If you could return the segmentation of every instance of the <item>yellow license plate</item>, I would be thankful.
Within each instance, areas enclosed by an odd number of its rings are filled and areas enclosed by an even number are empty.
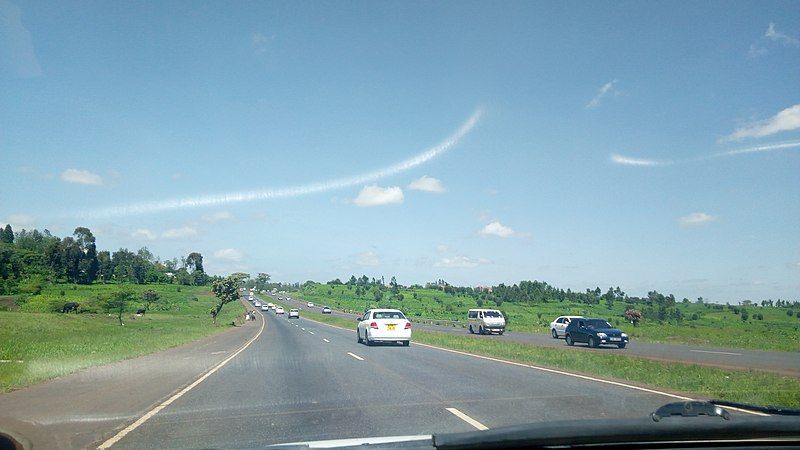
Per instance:
[[[396,324],[387,324],[387,329],[390,331],[394,331],[396,326]]]

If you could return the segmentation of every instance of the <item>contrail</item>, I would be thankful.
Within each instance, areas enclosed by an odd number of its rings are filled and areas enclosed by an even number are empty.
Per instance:
[[[84,218],[104,218],[151,213],[168,210],[221,205],[225,204],[293,197],[330,191],[368,183],[403,172],[423,164],[453,148],[475,127],[484,112],[479,108],[463,123],[457,131],[435,146],[411,158],[391,166],[371,172],[350,177],[288,187],[239,192],[136,203],[87,211],[77,215]]]
[[[800,147],[800,142],[788,142],[784,143],[769,144],[746,148],[733,150],[706,155],[674,161],[666,160],[658,160],[634,158],[612,153],[609,157],[610,161],[616,164],[636,166],[647,166],[649,167],[670,165],[680,163],[702,161],[751,153],[767,152]]]

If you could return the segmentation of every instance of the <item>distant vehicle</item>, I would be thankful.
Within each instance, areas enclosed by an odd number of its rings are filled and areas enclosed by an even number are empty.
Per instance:
[[[555,339],[565,336],[565,331],[568,325],[571,321],[575,319],[580,319],[584,316],[560,316],[551,322],[550,326],[551,330],[551,336]]]
[[[255,307],[260,307],[262,305],[261,302],[257,301],[255,301],[254,304]]]
[[[308,302],[307,304],[307,308],[308,306],[309,308],[314,306],[314,303],[312,302]]]
[[[260,307],[262,311],[268,311],[269,309],[270,308],[266,305],[263,305]]]
[[[332,312],[331,308],[327,307],[329,306],[324,306],[322,309],[322,314],[331,314]]]
[[[298,309],[290,309],[288,315],[288,319],[295,318],[300,318],[299,311]]]
[[[604,319],[594,318],[579,318],[571,321],[566,328],[565,335],[565,342],[571,346],[576,342],[587,343],[589,347],[597,348],[600,345],[615,345],[620,348],[625,348],[629,340],[628,335],[620,330],[614,327]]]
[[[281,315],[285,313],[284,308],[282,307],[277,307],[275,311],[276,314],[281,314]]]
[[[268,304],[267,302],[267,307],[269,308],[273,308],[275,306],[274,303],[270,302]]]
[[[499,310],[489,309],[470,309],[468,312],[468,328],[470,333],[487,334],[497,333],[501,335],[504,333],[506,325],[505,319]]]
[[[399,342],[406,346],[410,346],[411,334],[411,323],[400,310],[394,309],[370,309],[364,313],[362,317],[358,319],[357,332],[357,342],[364,343],[369,346],[376,342]]]
[[[291,301],[292,299],[291,298],[287,296],[286,299],[287,301]]]

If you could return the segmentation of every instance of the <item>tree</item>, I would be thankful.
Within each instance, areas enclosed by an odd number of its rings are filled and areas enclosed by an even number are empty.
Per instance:
[[[80,250],[81,254],[78,259],[77,271],[77,275],[74,281],[83,284],[91,284],[95,279],[97,275],[99,264],[97,259],[96,244],[96,239],[88,228],[84,227],[77,227],[74,231],[73,235],[75,239],[75,243]]]
[[[124,325],[122,318],[123,315],[128,308],[130,303],[134,297],[134,293],[128,289],[123,288],[113,293],[104,303],[104,308],[107,312],[116,314],[121,326]]]
[[[185,263],[185,267],[190,271],[197,271],[204,272],[203,265],[203,258],[201,254],[197,252],[191,252],[186,258]]]
[[[629,321],[635,326],[637,326],[638,322],[640,321],[642,317],[642,313],[640,311],[633,309],[627,309],[624,314],[625,318]]]
[[[225,304],[235,301],[239,299],[239,292],[238,288],[242,279],[232,275],[223,279],[217,280],[212,283],[212,291],[218,299],[218,303],[212,308],[211,313],[214,322],[216,325],[216,319],[219,313]]]
[[[13,244],[14,240],[14,234],[11,225],[7,224],[4,228],[0,228],[0,242],[9,244]]]
[[[255,281],[256,281],[256,289],[259,290],[266,289],[268,283],[271,277],[268,273],[258,273],[258,274]]]
[[[160,298],[160,294],[153,290],[149,289],[142,294],[142,298],[145,303],[145,310],[149,311],[151,304],[158,302]]]
[[[393,275],[390,281],[390,285],[392,294],[396,294],[395,295],[399,293],[399,287],[397,283],[395,275],[394,277]]]
[[[383,294],[384,295],[382,290],[376,288],[373,292],[373,295],[376,302],[380,302],[383,298]]]

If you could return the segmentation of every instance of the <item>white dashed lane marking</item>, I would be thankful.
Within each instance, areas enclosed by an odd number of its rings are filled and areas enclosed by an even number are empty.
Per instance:
[[[461,419],[477,429],[483,431],[489,428],[455,408],[446,408],[446,410],[453,414],[457,417]]]
[[[360,361],[362,361],[365,359],[353,353],[349,352],[347,354],[356,359]]]

